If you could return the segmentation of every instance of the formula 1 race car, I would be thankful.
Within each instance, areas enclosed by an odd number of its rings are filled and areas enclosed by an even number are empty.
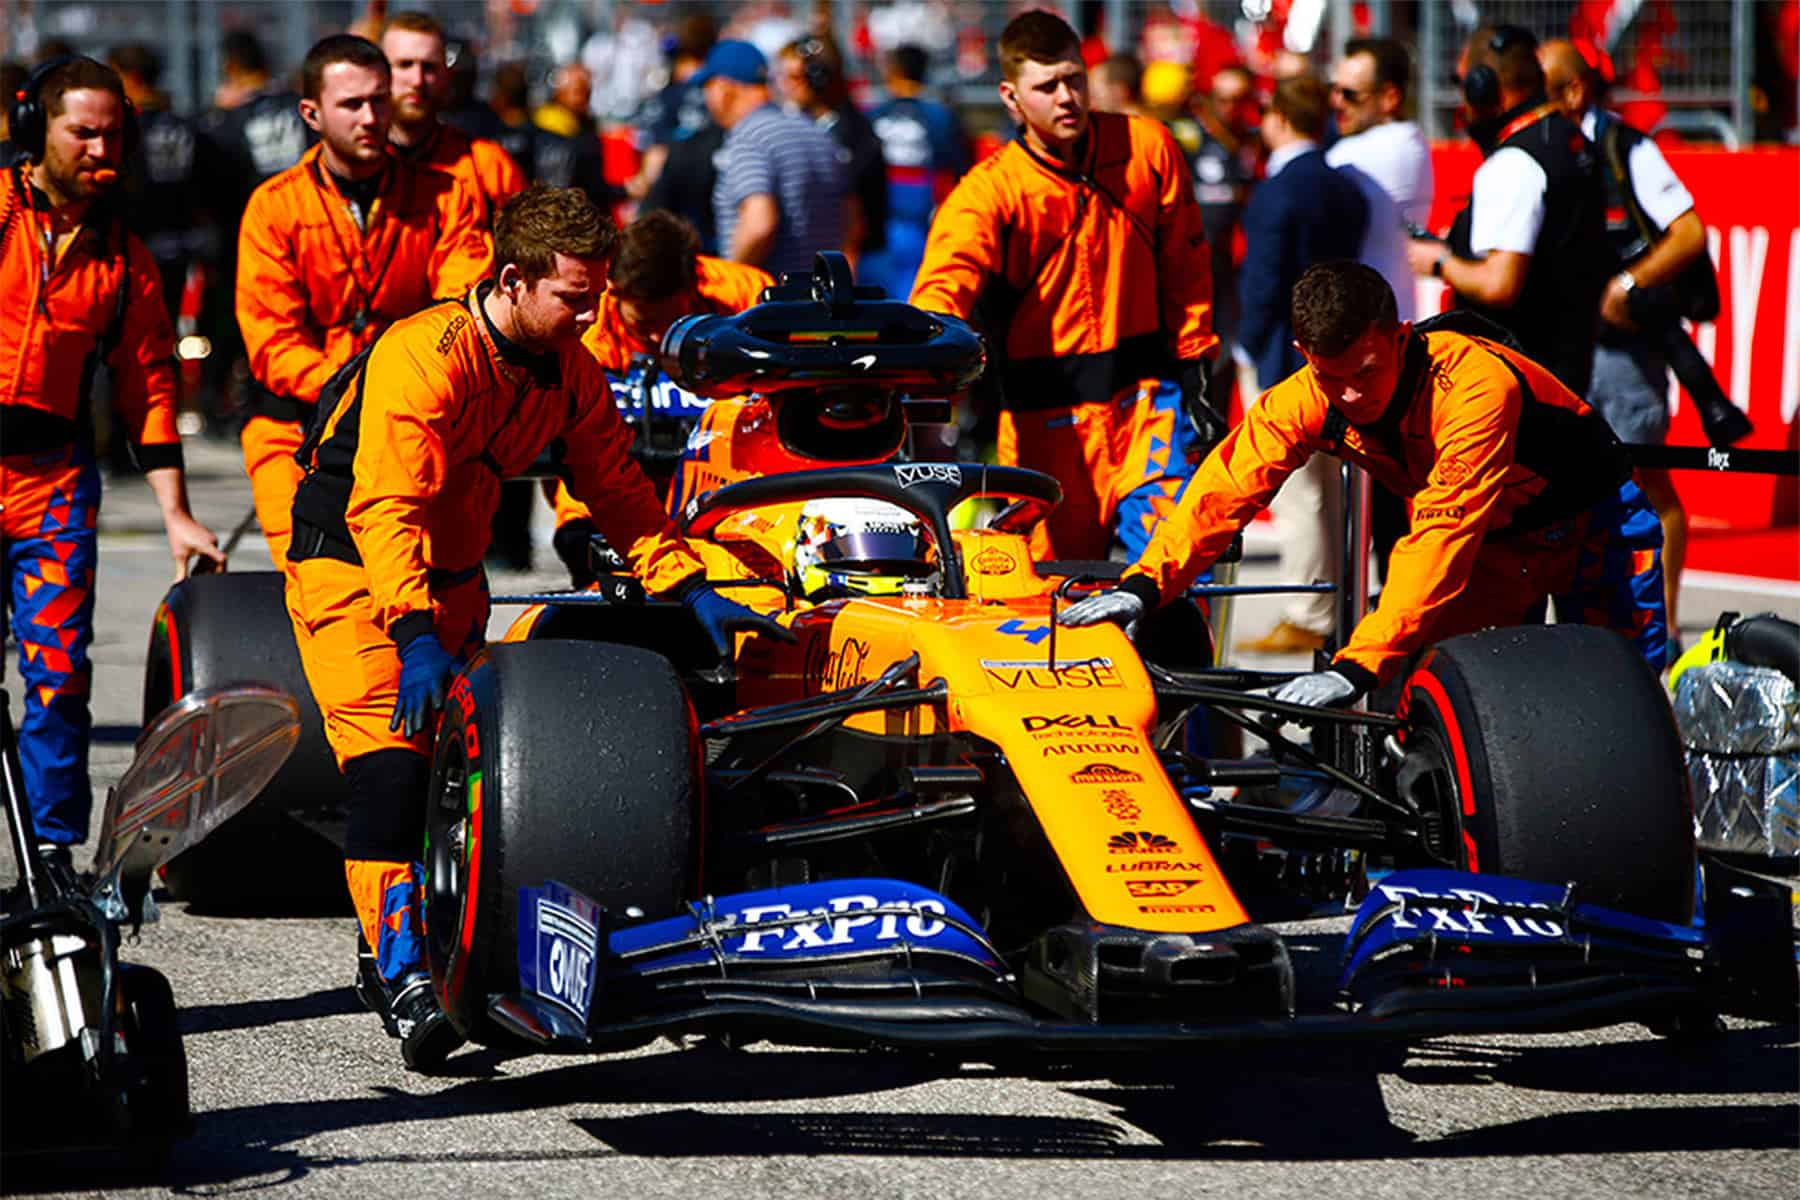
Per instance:
[[[682,604],[648,598],[630,576],[605,575],[592,591],[510,597],[530,607],[457,677],[436,735],[424,854],[427,957],[444,1011],[474,1041],[525,1052],[615,1051],[685,1030],[820,1045],[1107,1050],[1329,1037],[1392,1039],[1642,1021],[1673,1030],[1707,1024],[1725,1010],[1792,1020],[1795,977],[1787,893],[1708,865],[1696,924],[1696,854],[1680,746],[1660,685],[1617,636],[1576,625],[1495,630],[1442,642],[1418,660],[1389,712],[1313,709],[1263,695],[1291,674],[1213,666],[1204,620],[1192,605],[1173,605],[1135,631],[1058,624],[1067,601],[1119,573],[1119,563],[1034,562],[1026,532],[1061,499],[1059,482],[1033,470],[961,463],[894,461],[763,475],[695,494],[680,516],[717,586],[780,620],[795,641],[745,635],[721,657]],[[896,394],[969,373],[967,328],[857,291],[840,263],[823,256],[816,273],[739,316],[684,318],[664,339],[663,369],[682,389],[720,397],[752,390],[801,408],[848,388]],[[1289,945],[1269,924],[1360,902],[1333,997],[1304,1006]],[[1250,758],[1211,749],[1231,725],[1267,743]]]

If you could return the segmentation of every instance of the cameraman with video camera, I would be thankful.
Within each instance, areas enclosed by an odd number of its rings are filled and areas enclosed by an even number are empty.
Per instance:
[[[1661,444],[1666,438],[1669,422],[1667,336],[1685,316],[1700,319],[1717,313],[1718,297],[1703,226],[1688,192],[1651,138],[1598,106],[1611,82],[1612,68],[1603,51],[1590,43],[1554,40],[1539,49],[1549,97],[1595,146],[1607,188],[1607,237],[1623,268],[1608,282],[1600,303],[1601,326],[1595,350],[1592,381],[1586,397],[1624,443]],[[1634,475],[1663,526],[1666,605],[1671,636],[1677,632],[1677,601],[1687,533],[1687,517],[1667,469],[1638,468]],[[1707,422],[1709,439],[1730,441],[1741,435],[1719,429],[1717,419]]]

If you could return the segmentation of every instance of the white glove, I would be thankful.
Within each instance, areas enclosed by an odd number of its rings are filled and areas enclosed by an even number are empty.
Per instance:
[[[1328,707],[1348,702],[1356,696],[1358,689],[1349,679],[1335,671],[1329,670],[1300,676],[1282,685],[1271,693],[1271,698],[1278,701],[1312,707]]]
[[[1057,613],[1057,624],[1074,627],[1088,626],[1111,620],[1124,628],[1128,636],[1134,635],[1136,625],[1144,610],[1144,601],[1132,592],[1121,589],[1110,589],[1093,594]]]

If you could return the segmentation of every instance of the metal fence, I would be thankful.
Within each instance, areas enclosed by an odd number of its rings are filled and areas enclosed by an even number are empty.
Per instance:
[[[1643,57],[1657,78],[1657,99],[1679,113],[1711,110],[1728,117],[1733,138],[1748,142],[1751,131],[1749,88],[1754,32],[1753,0],[1646,0],[1610,6],[1611,22],[1592,32],[1613,58],[1621,81],[1628,80]],[[1454,79],[1459,54],[1476,27],[1503,24],[1519,25],[1544,38],[1569,36],[1578,10],[1592,11],[1595,6],[1570,0],[1423,0],[1417,6],[1420,119],[1432,136],[1449,136],[1460,93]],[[1626,87],[1615,94],[1615,102],[1629,101],[1638,94]]]

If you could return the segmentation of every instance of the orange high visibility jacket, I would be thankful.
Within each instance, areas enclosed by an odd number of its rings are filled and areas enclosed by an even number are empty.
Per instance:
[[[480,219],[484,227],[491,229],[494,216],[500,206],[526,188],[527,182],[523,172],[502,146],[490,139],[476,138],[457,128],[440,121],[431,135],[421,143],[409,147],[389,146],[399,160],[443,170],[455,176],[476,194],[480,202]]]
[[[86,364],[111,329],[117,338],[108,362],[114,367],[113,407],[145,470],[182,465],[177,429],[173,334],[164,304],[158,267],[141,240],[127,231],[113,209],[91,206],[84,223],[52,250],[48,246],[48,200],[32,188],[24,164],[6,171],[0,186],[0,295],[5,297],[0,334],[0,454],[22,454],[61,448],[86,439]]]
[[[1044,160],[1017,139],[973,168],[942,203],[933,221],[911,301],[915,306],[968,319],[985,329],[1009,407],[1018,411],[1105,400],[1142,379],[1171,377],[1174,360],[1195,361],[1215,348],[1209,258],[1189,170],[1174,138],[1160,123],[1144,118],[1094,113],[1078,171]]]
[[[447,173],[394,161],[388,168],[363,230],[351,214],[351,204],[328,175],[317,145],[294,166],[264,182],[253,193],[240,224],[236,310],[254,378],[272,393],[307,405],[316,402],[319,390],[342,365],[372,342],[387,325],[439,299],[457,298],[492,271],[493,247],[478,197]]]
[[[740,312],[758,302],[764,289],[774,285],[772,276],[759,268],[707,256],[698,256],[696,260],[696,285],[694,291],[698,302],[688,309],[690,314],[730,315]],[[627,370],[634,355],[656,353],[658,346],[646,344],[626,330],[619,317],[617,299],[609,292],[601,299],[596,321],[583,336],[583,343],[606,370],[620,372]]]
[[[482,286],[461,302],[436,305],[389,328],[328,416],[295,502],[294,557],[304,557],[310,527],[326,535],[325,555],[358,560],[365,566],[378,624],[390,631],[410,614],[430,614],[430,573],[478,569],[487,549],[501,481],[525,469],[549,446],[571,491],[597,513],[596,523],[651,592],[664,591],[704,568],[666,516],[648,479],[628,454],[632,438],[613,405],[604,373],[588,352],[574,342],[556,354],[531,355],[500,335],[481,309]]]
[[[1328,402],[1309,365],[1264,394],[1198,469],[1175,513],[1167,518],[1126,580],[1145,578],[1165,602],[1181,593],[1313,453],[1329,453],[1359,465],[1407,503],[1411,527],[1392,552],[1378,607],[1361,621],[1335,663],[1368,672],[1363,682],[1385,679],[1429,639],[1432,618],[1463,590],[1484,539],[1531,532],[1585,512],[1620,486],[1630,471],[1621,447],[1601,418],[1538,363],[1494,343],[1448,331],[1411,335],[1406,345],[1398,387],[1384,414],[1370,426],[1351,426]]]

